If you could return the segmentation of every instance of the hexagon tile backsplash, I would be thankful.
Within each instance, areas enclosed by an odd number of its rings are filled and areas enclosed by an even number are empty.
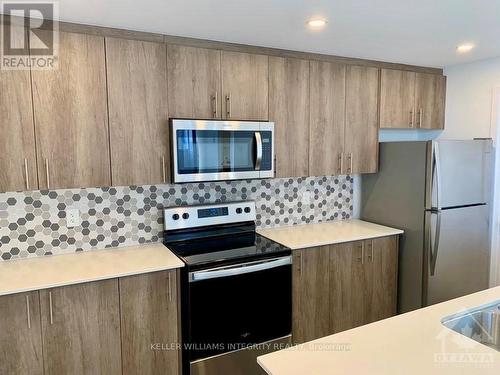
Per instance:
[[[161,241],[163,218],[161,208],[171,206],[245,200],[255,200],[257,208],[257,225],[262,228],[349,218],[352,214],[352,178],[348,176],[218,182],[175,185],[140,186],[4,193],[0,193],[0,260],[6,260],[64,253]],[[81,225],[72,229],[66,227],[66,212],[67,208],[76,208],[80,211]]]

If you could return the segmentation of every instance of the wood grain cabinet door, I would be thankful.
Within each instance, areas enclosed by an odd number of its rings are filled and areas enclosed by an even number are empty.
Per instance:
[[[0,111],[1,115],[0,128],[0,192],[30,190],[38,190],[38,182],[36,165],[35,142],[30,74],[30,70],[0,70]],[[25,28],[13,28],[17,31],[12,33],[12,37],[19,39],[24,38]]]
[[[167,51],[168,59],[168,87],[169,117],[192,118],[200,118],[205,119],[222,117],[221,108],[221,52],[217,50],[175,45],[168,45]]]
[[[119,280],[120,288],[121,323],[122,337],[123,375],[133,375],[137,374],[148,375],[162,374],[169,375],[179,375],[180,357],[180,351],[175,349],[180,340],[179,335],[178,298],[177,270],[172,270],[122,278]]]
[[[415,99],[416,117],[416,126],[425,129],[444,129],[445,100],[446,90],[446,77],[441,75],[421,73],[416,73]]]
[[[345,173],[342,169],[342,155],[344,143],[345,113],[345,75],[346,69],[345,65],[319,61],[310,61],[310,132],[309,155],[309,176],[337,175]]]
[[[43,375],[43,362],[40,317],[39,300],[39,296],[38,292],[31,292],[0,297],[0,374],[17,375]]]
[[[372,304],[370,322],[376,321],[396,315],[397,303],[397,286],[398,264],[398,236],[391,236],[389,237],[377,238],[366,242],[371,242],[373,251],[371,259],[373,270],[373,284]]]
[[[276,162],[275,167],[277,177],[296,177],[307,176],[309,171],[309,61],[292,58],[269,57],[269,119],[275,123],[275,148]]]
[[[59,32],[59,61],[58,68],[54,70],[32,70],[32,78],[36,139],[40,188],[68,188],[102,186],[111,185],[106,85],[104,38],[96,36],[63,32]],[[38,33],[50,32],[38,30]]]
[[[169,138],[167,96],[167,58],[166,45],[157,43],[111,38],[106,38],[106,59],[108,82],[112,181],[114,186],[154,184],[165,183],[169,180]]]
[[[379,74],[378,68],[355,66],[348,66],[346,69],[346,88],[345,141],[345,156],[344,160],[345,166],[344,170],[347,174],[370,173],[377,172],[378,166],[378,96]]]
[[[108,375],[122,374],[120,340],[119,295],[117,279],[76,285],[40,291],[40,297],[44,363],[45,375],[71,374],[76,375],[99,374]]]
[[[353,289],[352,284],[352,271],[355,243],[349,242],[330,246],[330,267],[329,271],[330,289],[329,298],[330,296],[330,325],[331,333],[336,333],[353,328],[353,295],[359,291]]]
[[[352,328],[367,324],[371,319],[373,287],[372,284],[373,266],[369,259],[370,249],[367,241],[358,241],[351,243],[353,255],[352,257],[351,272],[351,286],[352,290],[351,295],[351,324]]]
[[[295,250],[293,254],[293,291],[292,334],[294,343],[301,343],[325,336],[330,333],[330,324],[329,317],[330,313],[329,294],[329,245],[324,247],[312,248],[300,250]]]
[[[414,105],[415,91],[415,81],[416,73],[414,72],[390,69],[381,69],[380,92],[381,96],[380,101],[380,128],[415,128],[415,109]]]
[[[222,68],[223,118],[227,119],[242,120],[257,120],[268,121],[268,56],[263,55],[234,52],[222,51],[221,70]]]

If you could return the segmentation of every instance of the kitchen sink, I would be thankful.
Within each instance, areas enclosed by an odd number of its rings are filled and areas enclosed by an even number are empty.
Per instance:
[[[500,299],[498,301],[485,305],[474,308],[443,318],[441,322],[445,326],[450,329],[474,340],[484,345],[486,345],[500,352]]]

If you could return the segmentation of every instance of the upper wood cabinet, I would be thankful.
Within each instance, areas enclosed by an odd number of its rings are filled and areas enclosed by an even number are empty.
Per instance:
[[[165,183],[169,180],[169,139],[167,93],[167,56],[165,44],[110,38],[106,38],[106,47],[109,113],[111,148],[111,168],[113,185],[135,185]],[[191,96],[187,97],[192,100]]]
[[[416,124],[418,128],[431,129],[444,129],[445,102],[446,82],[446,77],[434,74],[416,73],[415,99],[416,117]]]
[[[42,344],[40,318],[39,292],[31,292],[0,297],[0,344],[0,374],[17,375],[44,375],[42,355]]]
[[[362,173],[372,173],[377,172],[378,166],[378,97],[379,69],[370,67],[364,67],[351,65],[346,67],[346,88],[345,119],[345,153],[346,157],[344,158],[345,168],[342,170],[349,174]]]
[[[200,118],[205,119],[222,117],[221,82],[221,52],[217,50],[174,45],[168,45],[168,83],[169,117],[194,118]]]
[[[269,120],[275,122],[275,151],[276,159],[275,168],[277,177],[295,177],[308,176],[309,170],[309,61],[292,58],[269,57]]]
[[[262,55],[234,52],[222,51],[221,60],[223,104],[222,118],[240,120],[268,120],[268,56]]]
[[[380,100],[380,128],[410,128],[415,127],[414,120],[414,103],[415,81],[415,72],[387,69],[381,69],[380,91],[381,95]]]
[[[149,375],[160,374],[175,375],[180,373],[180,352],[175,350],[152,350],[150,346],[158,343],[174,347],[180,340],[178,309],[178,295],[177,270],[172,270],[128,277],[119,279],[122,340],[123,374],[138,374]]]
[[[40,291],[41,318],[43,335],[43,351],[45,375],[73,374],[77,375],[92,374],[122,374],[120,343],[120,326],[118,280],[114,279]]]
[[[446,78],[441,75],[389,69],[382,69],[381,74],[380,93],[381,91],[380,108],[380,128],[411,128],[444,129],[444,115],[446,82]]]
[[[111,185],[105,63],[104,38],[96,36],[63,32],[59,32],[59,59],[58,68],[54,70],[32,70],[32,77],[38,170],[40,188],[47,189],[104,186]]]
[[[38,189],[38,182],[36,164],[34,127],[30,75],[30,70],[0,70],[0,112],[2,117],[0,123],[0,192],[10,191],[33,190]],[[12,37],[23,38],[24,28],[18,28],[19,32],[12,32]]]
[[[310,61],[310,131],[309,154],[309,176],[337,175],[344,173],[342,169],[342,154],[344,150],[344,140],[345,118],[346,69],[345,65],[319,61]],[[294,147],[292,144],[287,147]]]

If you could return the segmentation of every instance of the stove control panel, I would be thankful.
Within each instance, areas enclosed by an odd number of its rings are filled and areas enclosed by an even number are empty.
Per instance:
[[[164,230],[170,230],[192,228],[204,226],[224,224],[252,221],[256,221],[256,207],[254,201],[245,201],[243,202],[236,202],[216,204],[191,206],[171,207],[164,209]]]

